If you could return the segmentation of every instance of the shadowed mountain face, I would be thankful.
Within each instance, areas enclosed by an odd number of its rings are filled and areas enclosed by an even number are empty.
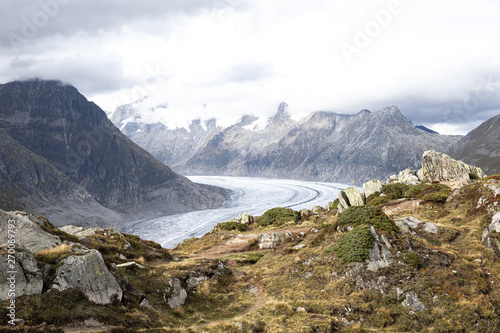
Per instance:
[[[456,144],[450,152],[450,155],[457,159],[462,160],[470,164],[481,167],[487,174],[491,175],[500,173],[500,115],[498,115],[481,124],[481,125],[469,133]]]
[[[260,130],[252,130],[251,118],[227,128],[214,127],[196,132],[177,129],[171,131],[161,124],[145,125],[132,116],[134,111],[128,107],[127,119],[113,114],[113,121],[132,139],[159,158],[169,156],[169,162],[175,170],[184,174],[254,176],[330,181],[359,184],[370,179],[384,179],[402,169],[410,167],[419,168],[424,150],[447,151],[460,137],[434,134],[415,127],[396,107],[389,107],[374,113],[364,110],[355,115],[343,115],[330,112],[317,112],[298,122],[292,120],[286,110],[286,103],[281,103],[276,116],[269,119],[266,127]],[[185,148],[182,159],[176,159],[173,153],[180,146]],[[199,141],[194,145],[187,144],[195,138]],[[205,139],[204,143],[200,142],[200,138]],[[178,133],[175,137],[171,133]]]
[[[73,87],[64,85],[56,81],[26,81],[0,85],[0,127],[4,129],[9,136],[35,154],[44,158],[72,181],[81,186],[98,202],[103,206],[127,215],[127,219],[135,219],[216,207],[222,203],[223,197],[176,174],[126,137],[109,121],[105,113],[94,103],[90,102]]]

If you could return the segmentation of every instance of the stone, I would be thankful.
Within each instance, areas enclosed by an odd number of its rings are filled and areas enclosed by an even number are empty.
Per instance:
[[[387,184],[394,183],[400,183],[408,185],[415,185],[420,184],[420,180],[418,176],[418,172],[415,170],[411,168],[407,168],[406,170],[400,171],[398,175],[393,175],[387,180]]]
[[[140,306],[141,307],[145,307],[151,309],[151,310],[155,310],[154,308],[148,300],[149,299],[145,298],[141,301]]]
[[[299,213],[300,213],[300,218],[303,222],[304,221],[310,218],[313,214],[314,213],[310,210],[306,209],[301,209]]]
[[[367,270],[375,272],[382,268],[387,267],[394,261],[392,254],[389,249],[385,243],[389,241],[386,239],[383,244],[380,241],[381,238],[376,232],[372,225],[370,228],[371,233],[375,236],[375,240],[374,244],[372,248],[369,252],[369,259],[367,259],[368,267],[367,265]]]
[[[491,232],[495,232],[500,233],[500,210],[493,215],[491,224],[489,226],[489,231]]]
[[[173,309],[181,306],[185,304],[187,297],[187,292],[182,287],[179,279],[175,278],[176,279],[170,279],[169,283],[170,287],[165,290],[166,293],[173,291],[167,301],[168,306]]]
[[[302,307],[297,307],[296,312],[306,312],[306,309]]]
[[[347,209],[350,205],[349,200],[344,190],[341,190],[339,193],[339,198],[338,211],[341,213]]]
[[[20,212],[6,212],[0,209],[0,244],[8,244],[8,232],[9,220],[15,221],[15,227],[16,243],[19,245],[36,254],[43,250],[51,249],[61,244],[60,238],[45,231],[36,223],[30,220],[28,215],[23,214]]]
[[[483,231],[482,235],[481,242],[483,242],[488,238],[489,234],[490,233],[488,228],[485,228]]]
[[[255,297],[259,292],[260,291],[258,287],[251,284],[246,288],[246,291],[254,295]]]
[[[115,265],[119,268],[123,268],[136,267],[143,269],[146,267],[135,262],[128,262],[126,263],[119,264]]]
[[[285,232],[273,232],[269,234],[263,234],[258,236],[258,243],[259,249],[273,249],[277,247],[277,245],[282,243],[286,240],[292,237],[293,235],[291,232],[287,231]]]
[[[209,280],[207,279],[209,278],[205,276],[201,276],[199,277],[191,277],[186,281],[187,287],[186,289],[189,291],[195,291],[197,286],[205,281]]]
[[[304,277],[306,278],[304,279],[308,279],[314,274],[312,272],[306,272]]]
[[[92,228],[87,228],[71,225],[67,225],[65,226],[59,228],[59,229],[71,235],[73,235],[79,238],[80,239],[84,238],[88,236],[95,235],[97,232],[105,230],[104,229],[96,227]]]
[[[255,219],[253,216],[252,216],[248,214],[250,213],[246,212],[242,214],[239,214],[238,219],[240,223],[248,225],[249,224],[253,223]]]
[[[412,291],[411,291],[406,294],[406,299],[401,303],[403,306],[415,311],[422,311],[426,309],[426,307],[424,303],[420,302],[416,293]]]
[[[404,292],[402,289],[398,288],[396,289],[397,297],[397,301],[400,301],[400,298],[403,296]]]
[[[344,191],[348,199],[349,205],[352,206],[361,206],[365,204],[364,197],[356,187],[350,187],[344,190]]]
[[[411,232],[411,229],[417,229],[422,222],[423,224],[423,221],[421,221],[412,216],[408,216],[410,217],[399,218],[395,220],[395,224],[399,227],[401,231],[407,233]]]
[[[13,269],[9,260],[7,247],[0,248],[0,253],[5,253],[0,256],[0,299],[4,300],[8,299],[10,283],[8,279],[12,277],[12,274],[7,272],[15,272],[15,297],[26,295],[40,294],[43,289],[43,279],[41,270],[38,268],[36,260],[32,252],[24,248],[17,248],[14,254],[15,260]]]
[[[363,184],[363,190],[365,198],[365,200],[372,194],[373,194],[376,192],[382,192],[382,189],[383,185],[381,181],[377,180],[371,180]]]
[[[292,249],[297,250],[298,250],[305,247],[305,244],[299,244],[294,246],[293,245]]]
[[[469,174],[473,174],[479,178],[484,178],[486,175],[481,168],[469,165],[461,161],[458,161],[445,154],[430,150],[425,152],[424,153],[422,159],[422,167],[418,172],[419,178],[424,182],[433,183],[431,182],[452,181],[457,181],[464,185],[471,181]]]
[[[422,228],[425,232],[430,233],[437,234],[438,232],[438,228],[435,224],[428,222],[424,222],[422,226]]]
[[[100,252],[96,250],[90,250],[88,254],[82,255],[72,255],[66,258],[61,266],[56,269],[56,277],[51,287],[52,289],[61,291],[69,289],[77,289],[82,291],[87,297],[91,301],[98,304],[109,304],[115,299],[121,302],[123,292],[115,278],[108,270]]]

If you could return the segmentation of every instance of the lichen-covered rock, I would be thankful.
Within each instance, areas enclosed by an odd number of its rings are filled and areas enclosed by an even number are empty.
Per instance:
[[[314,213],[310,210],[303,208],[305,209],[303,209],[299,211],[300,215],[300,219],[303,221],[304,221],[310,218],[313,214]]]
[[[455,180],[465,184],[469,183],[471,179],[470,176],[471,174],[478,178],[482,178],[486,176],[482,169],[474,166],[469,165],[461,161],[458,161],[445,154],[434,151],[427,151],[423,153],[422,162],[422,167],[418,172],[419,178],[424,182],[434,182]]]
[[[365,198],[367,199],[370,195],[375,193],[376,192],[382,192],[383,183],[379,180],[371,180],[363,184],[363,190]]]
[[[182,288],[181,284],[179,279],[175,278],[169,280],[169,286],[165,290],[164,299],[168,293],[170,295],[166,301],[170,308],[174,309],[181,306],[185,304],[187,298],[187,294],[186,290]]]
[[[412,291],[406,293],[406,299],[401,303],[403,306],[415,311],[422,311],[426,309],[426,307],[424,303],[419,301],[418,297],[416,293]]]
[[[400,171],[398,175],[393,175],[387,180],[387,184],[394,183],[400,183],[408,185],[415,185],[420,184],[420,180],[418,176],[418,172],[415,170],[411,168],[407,168],[406,170]]]
[[[293,235],[291,232],[287,231],[285,232],[273,232],[269,234],[263,234],[258,236],[258,239],[259,249],[275,249],[278,244],[282,243]]]
[[[36,261],[32,252],[24,248],[16,248],[14,253],[15,261],[8,261],[13,258],[8,256],[7,247],[0,248],[0,253],[5,253],[0,255],[0,299],[3,300],[13,297],[9,297],[9,290],[15,290],[15,298],[23,295],[41,294],[43,287],[43,283],[42,272],[38,269]],[[14,281],[15,288],[9,288]]]
[[[16,233],[16,244],[24,247],[28,250],[36,254],[43,250],[55,247],[61,244],[60,238],[45,231],[36,223],[30,220],[28,216],[18,212],[6,212],[0,209],[0,244],[8,243],[8,220],[15,220],[14,224]]]
[[[344,191],[348,199],[349,205],[352,206],[361,206],[365,204],[363,195],[360,192],[356,187],[350,187],[344,190]]]
[[[388,245],[390,246],[389,242],[385,237],[382,244],[380,241],[381,237],[377,234],[375,229],[371,225],[370,230],[375,238],[375,241],[372,248],[369,252],[369,258],[367,261],[368,265],[367,270],[376,272],[381,268],[388,267],[394,260],[391,252],[389,249]]]
[[[496,232],[500,233],[500,210],[493,215],[491,224],[489,226],[489,231],[492,232]]]
[[[118,283],[114,277],[107,268],[100,252],[96,250],[91,250],[86,255],[72,255],[66,258],[62,265],[56,270],[56,277],[53,282],[52,289],[63,291],[69,289],[76,289],[80,290],[86,295],[89,300],[98,304],[109,304],[115,299],[122,301],[123,292]]]
[[[247,225],[254,222],[255,218],[252,216],[247,212],[246,212],[242,214],[239,214],[238,218],[239,222]]]
[[[338,211],[341,213],[347,209],[350,205],[349,200],[344,190],[341,190],[339,193],[339,198]]]

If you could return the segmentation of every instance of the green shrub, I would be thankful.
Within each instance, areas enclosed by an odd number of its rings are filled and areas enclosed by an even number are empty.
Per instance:
[[[384,231],[392,235],[395,235],[399,233],[399,229],[391,219],[383,212],[381,208],[375,206],[369,205],[363,206],[352,206],[345,210],[342,214],[338,220],[338,225],[371,225],[378,231]]]
[[[408,191],[409,187],[408,185],[400,183],[390,183],[392,184],[383,185],[383,187],[382,191],[386,194],[388,199],[393,200],[402,198],[406,197],[406,192]]]
[[[422,266],[422,262],[419,256],[413,252],[409,252],[405,254],[404,253],[403,258],[404,262],[408,265],[412,267],[419,268]]]
[[[247,225],[244,224],[239,222],[235,222],[231,221],[232,222],[227,222],[220,224],[220,229],[228,231],[235,230],[237,230],[241,232],[247,231]]]
[[[379,205],[387,203],[390,200],[386,197],[388,196],[380,196],[381,193],[380,192],[376,192],[372,194],[366,199],[367,204],[376,206]]]
[[[330,207],[330,210],[334,210],[338,209],[339,199],[337,199],[339,198],[335,199]]]
[[[256,226],[261,227],[269,226],[270,225],[274,225],[278,226],[290,221],[298,222],[300,216],[299,212],[293,210],[288,208],[277,207],[271,209],[267,211],[261,216],[256,219]]]
[[[333,250],[339,258],[341,258],[343,263],[352,261],[361,262],[369,258],[369,250],[374,246],[375,238],[368,226],[364,225],[355,228],[351,230],[333,246],[329,251]]]
[[[442,184],[423,184],[411,186],[407,192],[407,196],[413,198],[421,199],[425,201],[433,202],[438,203],[444,203],[447,199],[451,193],[451,189],[447,186]]]

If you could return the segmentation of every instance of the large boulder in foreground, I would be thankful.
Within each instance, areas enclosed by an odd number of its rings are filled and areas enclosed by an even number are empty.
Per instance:
[[[24,248],[16,248],[14,252],[15,261],[12,265],[12,257],[9,257],[8,248],[6,247],[0,247],[0,300],[10,299],[9,290],[15,290],[15,297],[26,295],[41,294],[43,287],[43,279],[41,270],[38,268],[36,260],[33,254],[28,250]],[[15,288],[11,288],[11,284],[15,284]]]
[[[72,255],[66,258],[63,264],[56,270],[56,277],[52,285],[52,289],[63,291],[69,289],[77,289],[82,291],[87,297],[91,301],[98,304],[109,304],[115,299],[121,302],[123,292],[118,283],[114,277],[107,268],[100,252],[96,250],[90,250],[86,255]]]
[[[426,182],[457,181],[464,183],[470,182],[471,176],[474,178],[484,178],[486,175],[481,168],[469,165],[461,161],[458,161],[445,154],[433,151],[427,151],[423,153],[422,162],[422,167],[418,172],[418,177],[421,181]]]
[[[14,226],[9,230],[15,230],[15,241],[17,245],[21,245],[28,250],[36,254],[40,251],[53,248],[61,244],[59,237],[53,235],[43,230],[37,223],[33,222],[30,218],[37,219],[35,216],[19,212],[6,212],[0,209],[0,244],[8,243],[9,220],[14,222],[9,224]]]

